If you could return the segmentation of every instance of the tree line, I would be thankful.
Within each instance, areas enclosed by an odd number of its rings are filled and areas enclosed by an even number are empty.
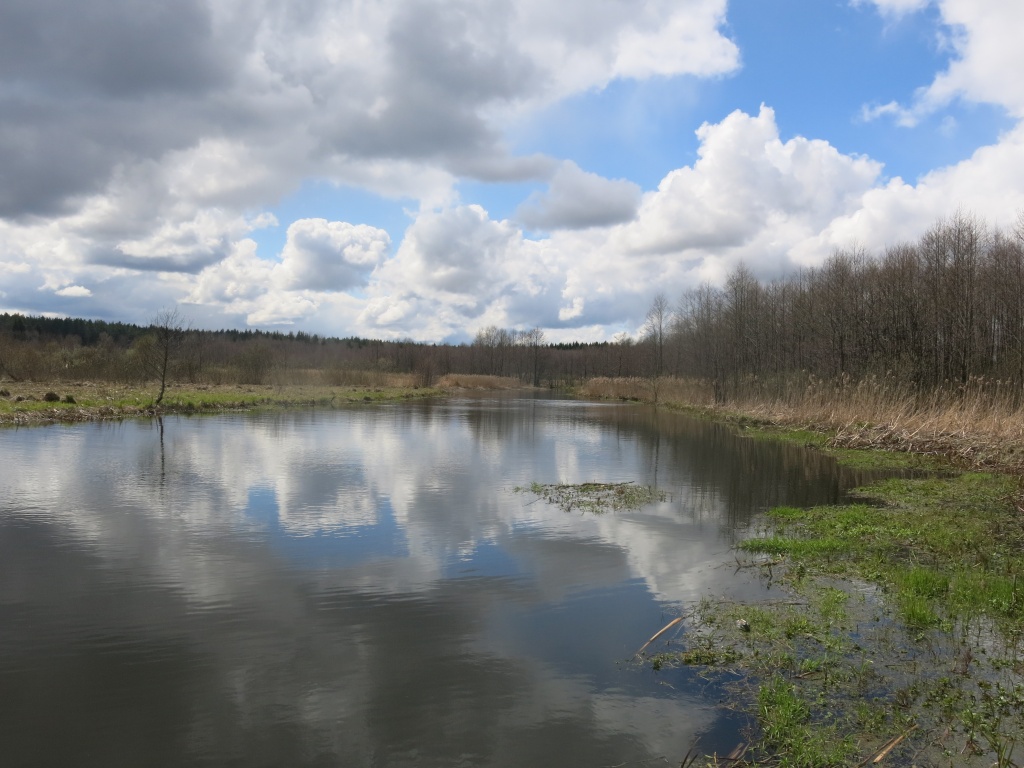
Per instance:
[[[129,382],[170,379],[192,383],[261,383],[307,379],[335,385],[351,382],[355,372],[410,373],[424,386],[451,372],[513,377],[527,384],[572,385],[594,377],[687,377],[707,381],[720,401],[751,385],[766,393],[791,384],[795,377],[855,381],[874,376],[889,376],[921,393],[982,378],[1024,389],[1024,212],[1010,231],[1002,231],[963,211],[935,223],[917,242],[895,244],[876,255],[855,247],[835,251],[822,266],[763,282],[746,266],[736,267],[721,286],[705,284],[672,300],[657,294],[636,338],[620,333],[612,342],[549,344],[542,329],[483,328],[469,344],[436,344],[250,330],[197,330],[177,311],[163,313],[147,326],[91,320],[0,314],[0,376],[18,380],[105,380]]]
[[[713,382],[718,399],[753,381],[770,388],[796,373],[827,379],[861,380],[869,376],[891,376],[921,392],[982,378],[1024,386],[1024,212],[1010,233],[991,227],[976,217],[961,211],[934,224],[917,242],[897,244],[874,256],[857,247],[835,251],[823,265],[768,282],[759,282],[745,265],[735,268],[721,287],[707,284],[683,294],[674,306],[662,295],[653,301],[643,332],[648,375],[694,376]]]
[[[592,376],[638,375],[642,349],[628,336],[617,342],[550,344],[541,328],[519,329],[490,326],[480,330],[469,344],[422,344],[409,339],[392,341],[354,337],[330,337],[296,331],[286,333],[251,330],[204,330],[191,328],[182,310],[162,310],[147,326],[82,319],[33,317],[10,313],[0,314],[0,378],[41,381],[99,380],[131,383],[172,380],[190,383],[237,383],[248,384],[317,382],[335,385],[367,382],[366,374],[410,373],[425,387],[447,374],[477,374],[513,378],[530,385],[571,385]]]

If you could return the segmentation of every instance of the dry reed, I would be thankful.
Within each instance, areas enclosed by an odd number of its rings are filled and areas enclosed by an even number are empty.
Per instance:
[[[458,388],[467,389],[501,390],[522,388],[526,386],[520,380],[510,377],[504,377],[489,375],[467,374],[448,374],[438,379],[437,386],[446,389],[454,389]]]
[[[809,376],[794,376],[778,381],[765,381],[754,378],[732,383],[717,404],[714,389],[710,381],[664,377],[655,382],[642,378],[592,379],[580,388],[580,394],[590,397],[663,402],[745,416],[774,425],[834,432],[833,444],[840,447],[873,447],[946,456],[966,466],[1024,472],[1024,392],[1019,385],[977,377],[963,383],[951,382],[924,394],[893,376],[870,377],[857,381],[845,378],[831,381]]]

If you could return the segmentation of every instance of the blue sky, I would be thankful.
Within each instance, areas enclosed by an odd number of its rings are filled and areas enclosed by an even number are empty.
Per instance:
[[[1024,9],[1000,0],[621,0],[604,2],[519,0],[324,1],[307,7],[274,0],[186,0],[176,14],[143,14],[130,0],[107,0],[88,13],[69,0],[5,4],[0,13],[0,168],[0,309],[147,322],[159,307],[176,306],[198,326],[297,329],[334,335],[460,341],[486,326],[542,327],[551,339],[599,339],[636,331],[655,292],[674,298],[704,282],[718,282],[741,261],[766,278],[819,263],[836,249],[860,244],[875,253],[919,234],[961,206],[997,228],[1012,229],[1024,204],[1024,88],[1017,75],[1024,61],[1013,31],[1024,27]]]

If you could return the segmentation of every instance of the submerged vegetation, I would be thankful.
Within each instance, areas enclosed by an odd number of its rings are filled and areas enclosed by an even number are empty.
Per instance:
[[[542,484],[534,482],[528,488],[517,487],[513,490],[518,493],[529,492],[548,503],[556,506],[566,512],[578,511],[600,514],[612,511],[637,509],[650,503],[666,501],[668,497],[667,493],[651,487],[639,485],[632,482],[609,483],[589,482],[578,484]]]

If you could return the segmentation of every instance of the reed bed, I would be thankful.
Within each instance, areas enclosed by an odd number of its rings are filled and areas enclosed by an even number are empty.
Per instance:
[[[831,441],[836,447],[873,448],[941,455],[968,467],[996,469],[1024,474],[1024,390],[1019,384],[977,377],[960,384],[951,382],[925,393],[892,376],[870,377],[857,381],[845,378],[831,381],[807,375],[775,380],[748,379],[732,383],[724,394],[709,381],[666,377],[655,381],[640,378],[592,379],[579,388],[582,396],[664,403],[747,417],[774,425],[835,433]]]
[[[511,377],[505,377],[489,375],[469,374],[456,374],[452,373],[441,377],[435,386],[445,389],[468,389],[501,390],[524,388],[526,385],[518,379]]]
[[[369,387],[413,387],[422,385],[421,378],[413,373],[400,373],[371,369],[361,369],[341,367],[324,370],[311,369],[307,372],[316,382],[329,386]]]

